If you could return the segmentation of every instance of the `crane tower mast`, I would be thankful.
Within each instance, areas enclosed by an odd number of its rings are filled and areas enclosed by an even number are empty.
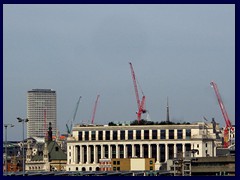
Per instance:
[[[210,84],[211,84],[211,85],[214,89],[215,93],[217,97],[218,102],[223,116],[226,124],[226,126],[224,130],[224,146],[225,148],[229,147],[230,143],[229,134],[230,133],[233,131],[233,128],[230,120],[228,116],[227,112],[225,108],[219,92],[218,89],[218,88],[216,83],[212,81]]]
[[[77,102],[74,112],[73,118],[71,120],[70,119],[66,125],[67,129],[67,133],[71,135],[72,131],[73,124],[75,120],[78,108],[80,101],[82,97],[80,96]],[[71,125],[68,124],[69,122],[70,124]]]
[[[132,76],[134,87],[136,98],[137,103],[138,107],[137,116],[138,123],[141,119],[141,117],[142,113],[146,113],[145,106],[145,98],[146,98],[144,94],[143,95],[143,91],[141,91],[143,96],[142,95],[142,100],[140,101],[138,90],[136,77],[135,74],[132,63],[130,62],[129,61]]]
[[[98,100],[100,96],[101,95],[97,95],[97,99],[96,99],[93,111],[92,117],[91,124],[94,124],[94,122],[96,111]]]

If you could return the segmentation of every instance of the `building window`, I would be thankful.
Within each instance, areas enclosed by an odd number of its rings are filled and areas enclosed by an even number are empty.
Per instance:
[[[117,165],[120,165],[120,161],[117,161]]]
[[[178,139],[182,139],[183,137],[182,130],[177,130],[177,137]]]
[[[144,130],[144,139],[149,139],[149,130]]]
[[[113,167],[113,171],[116,171],[116,167]]]
[[[141,138],[141,130],[136,130],[136,139],[140,140]]]
[[[157,130],[152,130],[152,139],[157,139]]]
[[[116,161],[113,161],[113,165],[116,165]]]
[[[120,138],[121,140],[125,140],[125,132],[126,131],[122,130],[120,132]]]
[[[133,130],[129,130],[128,133],[128,140],[132,140],[133,138]]]
[[[185,144],[185,149],[186,153],[187,151],[191,151],[191,144]]]
[[[110,140],[110,131],[106,131],[106,140]]]
[[[207,144],[206,142],[206,146],[207,148]]]
[[[120,170],[120,167],[117,167],[117,170]]]
[[[165,130],[161,130],[161,139],[166,139],[166,131]]]
[[[153,170],[153,166],[150,166],[150,170]]]
[[[76,167],[76,171],[78,171],[78,167]]]
[[[199,144],[197,144],[197,148],[199,148]]]
[[[150,164],[153,164],[153,162],[154,161],[150,160]]]
[[[174,130],[169,130],[169,139],[174,139]]]
[[[89,132],[87,131],[85,131],[85,140],[89,140]]]
[[[191,139],[191,129],[186,129],[186,139]]]
[[[103,140],[103,131],[99,131],[98,134],[98,140]]]
[[[113,140],[117,140],[117,131],[113,131]]]
[[[80,141],[84,140],[82,138],[82,131],[79,131],[78,133],[78,137],[79,141]]]
[[[91,131],[91,140],[96,140],[96,135],[95,131]]]

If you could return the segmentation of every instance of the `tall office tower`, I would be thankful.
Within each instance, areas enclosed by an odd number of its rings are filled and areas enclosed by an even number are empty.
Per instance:
[[[47,137],[47,134],[49,122],[51,122],[53,136],[57,135],[56,134],[56,91],[55,91],[51,89],[33,89],[27,92],[27,119],[28,117],[29,121],[27,124],[27,137]]]

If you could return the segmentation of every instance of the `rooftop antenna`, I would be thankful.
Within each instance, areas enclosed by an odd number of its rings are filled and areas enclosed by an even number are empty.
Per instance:
[[[166,122],[169,123],[170,122],[169,109],[168,96],[167,99],[167,113]]]

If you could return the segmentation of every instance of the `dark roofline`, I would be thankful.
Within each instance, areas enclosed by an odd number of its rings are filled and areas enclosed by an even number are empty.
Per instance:
[[[33,92],[43,92],[44,93],[45,92],[50,93],[48,92],[53,93],[57,92],[56,91],[52,89],[33,89],[29,91],[28,92],[28,93]]]

